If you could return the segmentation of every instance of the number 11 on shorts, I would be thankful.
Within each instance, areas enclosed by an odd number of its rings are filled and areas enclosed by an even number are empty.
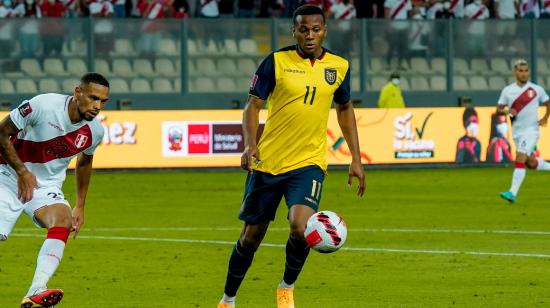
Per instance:
[[[313,185],[312,186],[311,197],[317,200],[318,200],[320,196],[322,183],[317,181],[318,180],[313,179],[312,181]]]

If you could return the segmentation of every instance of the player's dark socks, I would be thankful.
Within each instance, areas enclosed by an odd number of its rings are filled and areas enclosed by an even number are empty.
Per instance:
[[[246,274],[246,273],[252,262],[254,254],[256,249],[245,248],[241,246],[240,242],[238,241],[234,248],[231,255],[229,262],[228,272],[224,291],[226,295],[231,296],[231,297],[235,296],[240,285]]]
[[[297,240],[290,237],[289,238],[286,245],[286,259],[284,276],[283,278],[285,283],[292,284],[296,281],[299,274],[306,260],[309,253],[310,249],[306,242]]]

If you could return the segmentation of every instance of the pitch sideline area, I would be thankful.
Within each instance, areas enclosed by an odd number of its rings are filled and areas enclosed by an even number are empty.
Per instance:
[[[321,208],[341,213],[350,228],[344,251],[326,255],[312,252],[296,287],[296,304],[298,308],[417,307],[542,307],[550,305],[550,282],[550,255],[549,236],[550,207],[546,187],[550,174],[529,173],[517,204],[510,205],[498,198],[498,192],[508,187],[511,169],[378,170],[367,172],[367,193],[364,199],[358,199],[347,185],[347,172],[331,171],[325,182]],[[94,175],[86,207],[85,225],[77,240],[70,239],[60,268],[48,286],[63,288],[66,294],[60,307],[214,307],[221,295],[231,248],[239,235],[242,224],[236,217],[240,206],[245,172],[167,172],[163,173],[118,173]],[[237,301],[239,308],[275,307],[275,289],[284,268],[284,244],[288,235],[287,211],[283,202],[244,282]],[[37,252],[44,237],[44,231],[34,228],[28,217],[22,216],[9,240],[0,244],[0,307],[16,307],[25,292],[32,277]],[[64,190],[69,201],[75,198],[71,175]]]

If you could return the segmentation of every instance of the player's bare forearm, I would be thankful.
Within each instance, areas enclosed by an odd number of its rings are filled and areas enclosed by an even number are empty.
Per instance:
[[[75,170],[75,175],[77,196],[77,200],[76,207],[84,207],[87,194],[89,186],[92,170],[93,156],[82,153],[77,157],[77,160]]]
[[[543,118],[546,119],[548,119],[550,116],[550,101],[545,101],[547,102],[544,102],[545,107],[546,105],[546,110],[545,114]]]
[[[363,196],[365,189],[365,178],[363,166],[362,167],[358,135],[355,115],[351,101],[343,105],[337,104],[336,108],[339,125],[344,135],[344,137],[347,143],[352,156],[352,161],[349,168],[348,179],[348,185],[352,185],[352,180],[355,176],[358,179],[359,183],[357,191],[357,196]]]
[[[355,116],[352,103],[348,102],[349,103],[343,105],[337,104],[336,107],[338,122],[341,129],[350,151],[352,155],[352,159],[360,161],[361,159],[357,128]]]
[[[544,116],[538,121],[540,126],[546,127],[548,122],[548,119],[550,115],[550,101],[547,101],[543,103],[546,107],[546,111]]]
[[[10,137],[17,134],[19,130],[17,128],[11,120],[9,116],[6,116],[0,123],[0,156],[15,170],[18,175],[20,175],[28,170],[18,156],[16,151],[10,139]]]
[[[259,113],[261,109],[265,103],[265,101],[253,96],[249,96],[249,99],[243,113],[243,129],[245,145],[247,147],[255,147],[257,142],[257,133],[259,125]]]
[[[241,157],[241,168],[250,172],[252,171],[253,156],[257,162],[260,158],[257,147],[257,133],[259,125],[259,113],[265,102],[265,101],[251,95],[250,94],[248,102],[243,113],[243,130],[245,145],[245,150]]]
[[[496,110],[497,115],[503,115],[507,116],[508,114],[509,113],[506,105],[497,105],[497,112]]]

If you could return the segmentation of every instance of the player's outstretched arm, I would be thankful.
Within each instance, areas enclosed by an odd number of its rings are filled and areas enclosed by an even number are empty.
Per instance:
[[[33,195],[33,191],[36,186],[36,176],[28,170],[17,154],[16,150],[11,142],[10,137],[17,134],[19,130],[8,115],[0,122],[0,155],[7,163],[10,166],[14,169],[18,176],[18,198],[24,203],[31,200]]]
[[[550,115],[550,100],[545,102],[544,103],[545,107],[546,105],[546,110],[545,114],[542,119],[539,120],[539,125],[542,126],[546,126],[548,122],[548,119]]]
[[[357,196],[363,196],[365,189],[365,179],[363,166],[361,162],[360,148],[359,143],[356,121],[352,103],[350,102],[345,104],[336,104],[337,118],[345,139],[352,155],[352,161],[350,165],[349,171],[348,184],[351,185],[353,177],[357,177],[359,181]]]
[[[257,133],[259,126],[259,113],[261,109],[265,104],[265,100],[263,100],[254,96],[250,95],[246,106],[243,113],[243,128],[245,147],[244,152],[241,157],[241,168],[248,171],[252,171],[252,159],[260,160],[260,155],[257,148]]]
[[[76,204],[73,210],[73,222],[74,238],[76,238],[82,225],[84,222],[84,210],[86,197],[88,190],[91,176],[92,172],[92,168],[93,156],[82,153],[77,157],[75,170],[75,174],[77,198]]]

